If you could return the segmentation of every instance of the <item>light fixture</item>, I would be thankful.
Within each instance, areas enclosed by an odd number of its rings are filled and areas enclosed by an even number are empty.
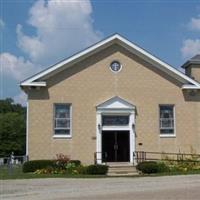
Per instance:
[[[101,126],[102,125],[98,124],[98,128],[100,131],[101,127]]]

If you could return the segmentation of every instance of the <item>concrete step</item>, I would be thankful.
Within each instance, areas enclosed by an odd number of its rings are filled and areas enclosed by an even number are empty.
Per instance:
[[[117,170],[115,167],[114,169],[110,169],[107,171],[115,173],[113,172],[122,172],[126,173],[131,172],[137,172],[137,170],[136,169],[132,169],[120,168],[121,169],[117,168]]]
[[[136,176],[140,174],[137,172],[134,173],[109,173],[106,175],[111,176],[116,176],[114,177],[119,176]]]
[[[111,165],[110,167],[109,165],[108,174],[106,175],[111,176],[130,176],[137,175],[139,174],[135,167],[131,165],[125,165],[123,166],[119,165],[113,166],[115,165]]]

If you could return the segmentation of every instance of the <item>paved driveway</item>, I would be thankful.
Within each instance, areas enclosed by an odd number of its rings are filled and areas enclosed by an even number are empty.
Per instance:
[[[189,175],[185,176],[179,176],[157,177],[129,178],[116,178],[82,179],[43,179],[9,180],[1,181],[1,190],[0,199],[25,200],[60,200],[73,199],[102,200],[106,199],[111,200],[120,200],[124,199],[128,200],[145,199],[151,200],[159,199],[157,200],[165,199],[169,200],[174,199],[178,199],[182,200],[186,199],[190,200],[193,199],[200,200],[200,175]]]

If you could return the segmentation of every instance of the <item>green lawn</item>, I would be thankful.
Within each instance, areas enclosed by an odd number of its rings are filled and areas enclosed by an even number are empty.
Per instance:
[[[78,175],[60,174],[41,174],[27,173],[23,173],[22,171],[22,167],[20,166],[12,166],[14,167],[10,170],[8,170],[7,166],[2,167],[1,165],[0,170],[0,179],[24,179],[41,178],[104,178],[108,176],[102,175]]]

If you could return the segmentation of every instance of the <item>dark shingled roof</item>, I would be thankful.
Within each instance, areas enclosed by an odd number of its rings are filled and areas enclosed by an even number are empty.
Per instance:
[[[200,61],[200,54],[198,54],[196,55],[189,60],[191,61]]]
[[[181,67],[184,68],[188,67],[190,64],[200,64],[200,54],[198,54],[196,55],[184,63]]]

